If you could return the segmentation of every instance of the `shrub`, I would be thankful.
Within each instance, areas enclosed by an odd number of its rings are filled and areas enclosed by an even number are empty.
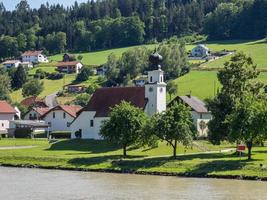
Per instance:
[[[50,132],[51,137],[57,139],[70,139],[71,137],[71,132],[67,131],[55,131],[51,133]]]
[[[61,73],[57,73],[56,72],[49,74],[47,77],[48,79],[53,80],[58,80],[63,78],[65,74]]]

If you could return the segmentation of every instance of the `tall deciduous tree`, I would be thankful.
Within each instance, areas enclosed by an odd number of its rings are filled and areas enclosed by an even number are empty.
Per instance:
[[[150,132],[153,133],[162,140],[166,141],[173,149],[173,157],[176,158],[177,153],[177,146],[179,142],[183,144],[187,148],[192,142],[195,133],[194,132],[193,124],[191,114],[189,108],[184,105],[180,103],[176,103],[172,106],[165,112],[154,116],[149,123],[152,123]]]
[[[172,95],[176,95],[178,91],[178,84],[174,81],[170,81],[169,83],[168,81],[167,87],[167,91],[170,97],[171,100],[172,96]]]
[[[141,132],[142,128],[146,121],[146,116],[144,112],[140,109],[133,106],[127,102],[122,102],[122,103],[112,108],[110,115],[110,119],[104,122],[101,128],[100,135],[107,140],[120,146],[123,150],[123,155],[127,157],[127,147],[136,144],[142,140],[142,136]]]
[[[26,83],[23,86],[22,90],[22,94],[24,97],[33,96],[37,96],[44,90],[44,86],[43,82],[42,82],[37,79],[34,79],[30,80]]]
[[[9,95],[11,88],[11,82],[9,76],[6,74],[0,74],[0,100],[9,100]]]

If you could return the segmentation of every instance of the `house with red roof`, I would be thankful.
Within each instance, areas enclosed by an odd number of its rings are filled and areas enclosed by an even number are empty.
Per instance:
[[[68,61],[66,62],[59,62],[57,65],[57,69],[59,72],[66,73],[76,73],[76,74],[80,73],[81,70],[83,66],[83,64],[77,61]]]
[[[141,109],[150,116],[154,115],[153,114],[162,112],[166,110],[166,84],[164,81],[164,73],[161,69],[159,63],[162,58],[156,53],[150,56],[150,60],[154,66],[154,70],[148,72],[148,80],[146,84],[142,87],[125,87],[103,88],[97,89],[90,99],[87,106],[77,113],[77,117],[71,124],[72,138],[80,137],[86,139],[101,139],[99,134],[102,122],[105,120],[109,119],[109,114],[111,110],[114,106],[120,104],[123,100],[132,104],[132,105]]]
[[[25,120],[40,120],[42,116],[46,114],[50,109],[49,107],[33,107],[29,112],[25,114],[24,119]]]
[[[41,99],[40,98],[36,96],[34,96],[26,98],[21,101],[21,105],[25,106],[26,107],[41,107],[43,108],[48,107],[46,103],[45,104],[45,100]]]
[[[38,63],[47,63],[48,61],[48,60],[47,56],[43,54],[43,51],[28,51],[24,52],[21,56],[22,62]]]
[[[208,132],[208,125],[207,127],[208,122],[212,119],[212,115],[203,101],[202,101],[196,97],[191,95],[188,95],[184,96],[178,96],[170,102],[168,106],[170,106],[174,104],[175,102],[179,102],[182,103],[190,108],[193,121],[194,124],[200,137],[206,137]],[[202,124],[206,123],[205,124],[205,125]]]
[[[21,61],[19,60],[8,60],[2,63],[2,65],[6,68],[8,69],[13,68],[17,68],[21,63]]]
[[[5,101],[0,101],[0,134],[7,133],[7,129],[11,128],[10,127],[10,121],[11,121],[17,118],[18,110],[14,108],[8,103]]]
[[[70,131],[70,125],[73,120],[77,117],[77,113],[82,109],[82,107],[77,105],[59,105],[51,109],[46,112],[43,110],[45,113],[39,117],[41,119],[47,123],[50,127],[49,129],[51,132],[56,131]]]

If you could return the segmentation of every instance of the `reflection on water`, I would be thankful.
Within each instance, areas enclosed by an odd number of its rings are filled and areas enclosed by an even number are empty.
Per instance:
[[[267,182],[228,180],[204,179],[150,176],[115,174],[63,171],[32,169],[7,168],[0,168],[0,200],[67,200],[120,199],[161,199],[192,199],[203,200],[215,199],[223,200],[227,199],[240,200],[249,200],[253,199],[261,200],[267,200]]]

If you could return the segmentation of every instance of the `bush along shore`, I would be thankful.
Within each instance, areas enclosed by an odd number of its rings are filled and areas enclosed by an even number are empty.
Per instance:
[[[118,173],[124,173],[150,175],[193,177],[214,178],[240,179],[249,180],[267,180],[267,171],[265,167],[267,164],[267,157],[266,155],[267,147],[253,147],[253,160],[247,160],[246,155],[238,156],[234,153],[225,150],[234,149],[234,145],[227,143],[215,147],[206,141],[195,141],[196,145],[191,149],[186,150],[179,144],[177,148],[177,158],[173,159],[170,155],[172,155],[171,147],[162,142],[158,147],[152,148],[128,148],[128,157],[122,157],[122,150],[104,141],[82,140],[61,140],[51,144],[46,140],[34,139],[36,140],[24,139],[2,139],[0,142],[1,151],[0,149],[0,166],[7,167],[17,167],[68,170],[97,172]],[[32,146],[32,148],[11,149],[8,147],[15,147],[17,146]],[[207,152],[202,152],[204,147]]]

